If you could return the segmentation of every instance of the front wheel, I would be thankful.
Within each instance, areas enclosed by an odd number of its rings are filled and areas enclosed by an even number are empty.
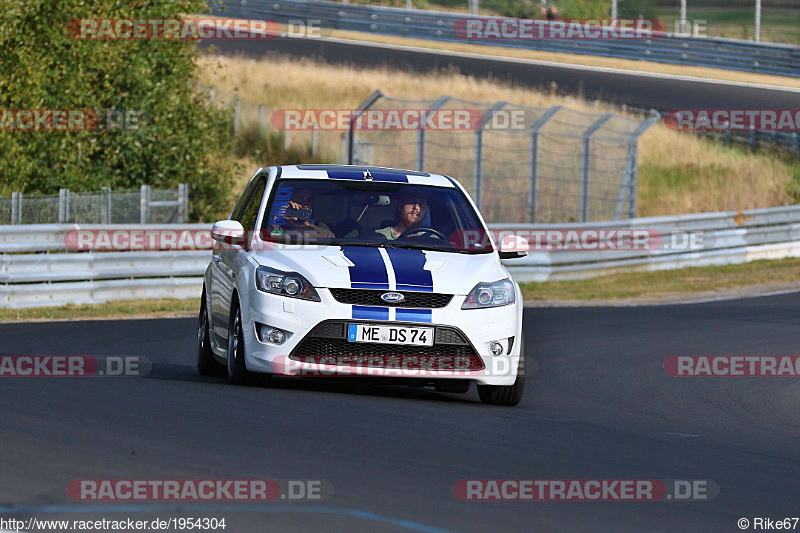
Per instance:
[[[245,348],[242,325],[241,313],[238,302],[234,301],[235,310],[230,319],[227,358],[227,362],[228,374],[230,382],[235,385],[242,385],[247,383],[251,376],[246,367],[244,354]]]
[[[525,360],[526,344],[524,330],[523,328],[520,338],[520,352],[518,370],[516,379],[513,385],[507,386],[481,385],[477,386],[479,396],[482,403],[486,404],[508,406],[514,406],[520,403],[523,397],[525,382]]]

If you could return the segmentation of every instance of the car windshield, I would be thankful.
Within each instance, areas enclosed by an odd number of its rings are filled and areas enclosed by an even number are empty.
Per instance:
[[[356,181],[284,179],[278,181],[269,199],[261,229],[261,238],[266,241],[287,244],[315,244],[411,248],[464,253],[490,253],[493,248],[482,225],[467,198],[459,189],[380,181]]]

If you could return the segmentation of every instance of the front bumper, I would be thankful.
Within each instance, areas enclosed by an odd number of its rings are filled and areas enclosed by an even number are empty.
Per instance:
[[[465,297],[457,294],[445,307],[431,309],[426,322],[398,320],[409,316],[394,308],[390,309],[389,320],[368,320],[354,317],[354,305],[337,302],[328,289],[317,288],[321,302],[304,301],[256,291],[248,294],[247,305],[241,305],[245,325],[245,350],[247,366],[250,371],[290,375],[396,377],[436,379],[468,379],[480,384],[512,385],[516,379],[520,349],[521,318],[520,303],[496,308],[472,310],[459,309]],[[349,342],[346,337],[347,325],[352,323],[398,325],[435,328],[435,343],[430,347],[387,344]],[[262,332],[275,328],[285,332],[285,341],[280,344],[271,343]],[[503,353],[497,357],[490,353],[490,344],[498,341],[503,347]]]

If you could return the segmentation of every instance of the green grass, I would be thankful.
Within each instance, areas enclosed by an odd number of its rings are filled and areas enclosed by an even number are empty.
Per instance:
[[[753,39],[755,31],[755,16],[754,9],[738,9],[734,8],[714,9],[700,9],[687,10],[687,20],[706,20],[706,26],[705,35],[711,37],[727,37],[739,39]],[[761,30],[761,41],[789,44],[800,44],[800,9],[776,9],[762,9]],[[679,9],[670,10],[661,8],[658,13],[667,25],[667,31],[674,31],[674,21],[679,19]]]
[[[136,318],[163,318],[177,315],[182,316],[199,313],[200,299],[161,299],[127,300],[98,304],[69,305],[56,307],[49,307],[18,309],[0,308],[0,322],[40,321],[49,320],[115,319]]]
[[[650,272],[631,272],[599,277],[586,280],[521,283],[525,301],[571,300],[576,301],[609,300],[632,298],[653,298],[710,291],[728,290],[769,283],[796,283],[800,289],[800,259],[795,258],[787,259],[761,260],[742,264],[707,267],[698,267]]]

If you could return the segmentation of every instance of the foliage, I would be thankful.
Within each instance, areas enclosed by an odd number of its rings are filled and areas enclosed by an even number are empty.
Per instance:
[[[52,193],[63,187],[75,190],[96,190],[105,185],[116,189],[135,188],[143,184],[161,188],[189,182],[193,219],[212,218],[225,208],[229,186],[228,172],[222,161],[230,146],[230,113],[212,109],[198,84],[196,59],[201,52],[193,40],[75,39],[66,31],[71,19],[110,18],[138,19],[175,18],[181,14],[204,12],[208,6],[200,0],[152,0],[134,3],[117,0],[96,3],[79,0],[0,0],[0,109],[87,109],[94,110],[113,109],[142,114],[144,120],[138,129],[108,129],[104,131],[0,131],[0,186],[30,193]]]
[[[561,0],[556,3],[560,15],[565,18],[578,19],[610,17],[610,6],[611,2],[607,0]]]
[[[619,0],[618,5],[618,17],[623,18],[637,18],[640,16],[653,19],[660,17],[654,0]]]

